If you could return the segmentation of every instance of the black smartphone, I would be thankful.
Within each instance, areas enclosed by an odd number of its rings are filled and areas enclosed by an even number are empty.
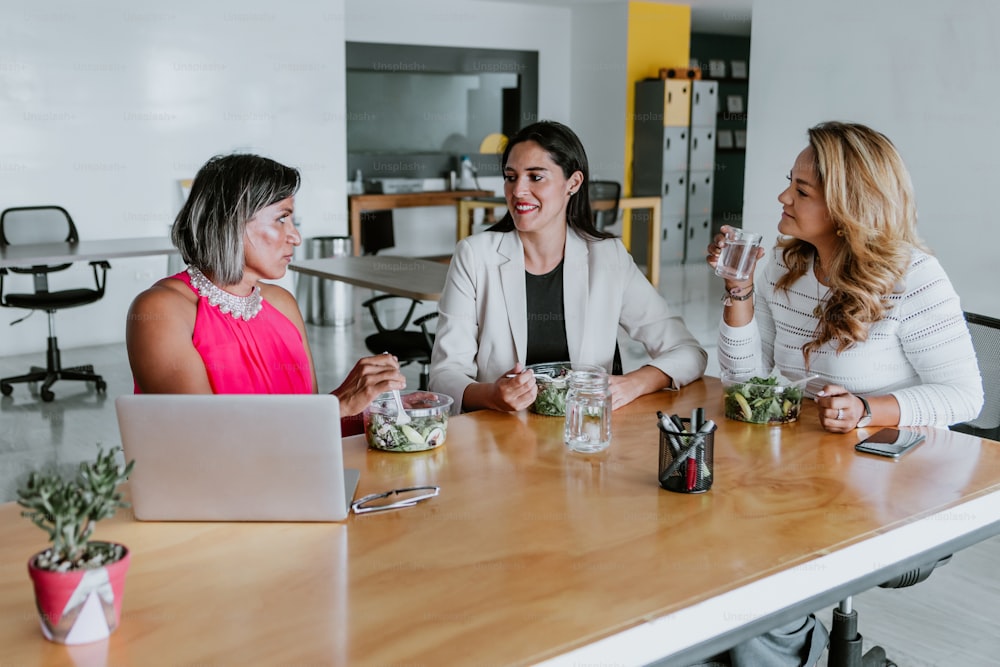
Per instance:
[[[916,432],[891,428],[884,428],[858,443],[855,447],[856,451],[894,458],[898,458],[925,440],[925,435]]]

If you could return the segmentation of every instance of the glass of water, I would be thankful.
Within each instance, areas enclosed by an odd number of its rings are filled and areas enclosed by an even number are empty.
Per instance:
[[[608,448],[611,438],[611,416],[612,402],[608,375],[604,368],[591,366],[574,366],[570,373],[566,401],[564,440],[568,448],[574,451],[584,453],[593,453],[600,452]]]

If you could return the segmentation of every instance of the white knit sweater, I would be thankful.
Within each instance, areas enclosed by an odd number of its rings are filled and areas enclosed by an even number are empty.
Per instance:
[[[983,406],[983,389],[976,357],[959,299],[942,267],[934,257],[915,249],[901,288],[888,298],[892,305],[885,317],[870,328],[868,339],[837,355],[833,341],[811,354],[810,371],[861,396],[894,395],[900,406],[900,426],[944,426],[974,419]],[[812,313],[829,292],[809,269],[786,293],[774,290],[778,278],[788,270],[776,248],[766,266],[758,267],[755,283],[755,317],[747,326],[733,327],[721,323],[718,350],[721,370],[768,375],[772,369],[805,372],[802,346],[814,338],[819,320]]]

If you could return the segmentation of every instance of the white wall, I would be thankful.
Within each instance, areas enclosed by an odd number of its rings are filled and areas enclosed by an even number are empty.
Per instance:
[[[577,132],[587,151],[592,179],[613,180],[624,183],[625,175],[624,155],[626,118],[626,99],[629,87],[633,85],[627,78],[627,45],[629,8],[627,3],[583,4],[572,12],[572,50],[570,126]]]
[[[571,9],[564,7],[549,7],[511,2],[494,2],[474,0],[346,0],[346,41],[505,49],[537,51],[539,55],[538,118],[571,122],[570,98],[572,63],[570,55],[570,33]],[[450,254],[455,245],[455,214],[453,206],[416,209],[398,209],[393,212],[395,247],[383,252],[415,256]],[[481,187],[501,193],[503,184],[499,177],[479,177]],[[443,180],[427,179],[425,188],[443,188]]]
[[[781,208],[776,200],[796,154],[806,145],[806,128],[825,120],[854,120],[883,131],[897,145],[911,172],[917,197],[920,234],[942,262],[967,310],[997,314],[1000,267],[992,242],[997,216],[995,198],[1000,176],[1000,138],[996,118],[1000,97],[996,68],[1000,60],[1000,4],[992,0],[966,0],[956,3],[903,0],[841,0],[836,3],[804,3],[797,0],[757,0],[753,7],[744,226],[774,236]]]
[[[153,5],[99,0],[82,5],[74,0],[50,0],[43,4],[7,3],[0,11],[0,207],[54,203],[67,207],[85,239],[165,235],[179,206],[178,179],[189,178],[213,154],[249,149],[299,168],[304,176],[295,214],[305,235],[340,233],[346,228],[345,194],[344,41],[343,0],[294,3],[294,9],[264,0],[181,0]],[[133,296],[167,272],[166,257],[113,261],[103,302],[58,314],[58,332],[62,348],[124,340],[124,314]],[[45,317],[38,315],[12,328],[6,325],[24,311],[0,310],[0,355],[44,351]],[[89,280],[86,265],[71,270],[81,279]]]
[[[300,168],[304,176],[296,213],[304,237],[347,233],[344,40],[535,50],[540,52],[539,115],[547,119],[570,120],[570,9],[460,0],[303,0],[280,6],[264,0],[181,0],[154,8],[124,1],[98,0],[83,7],[72,0],[52,0],[34,9],[0,8],[0,207],[58,202],[69,209],[86,239],[165,235],[179,206],[178,179],[189,178],[210,155],[248,149]],[[133,296],[167,272],[166,258],[114,260],[104,301],[58,314],[58,332],[63,349],[124,340],[124,314]],[[448,253],[454,244],[454,213],[449,209],[397,211],[397,249],[406,254]],[[0,310],[0,355],[44,352],[45,318],[37,315],[13,328],[6,326],[24,311]],[[430,214],[434,233],[415,235],[407,217]],[[66,281],[89,280],[86,267],[78,265]],[[485,188],[500,188],[499,178],[482,180]]]

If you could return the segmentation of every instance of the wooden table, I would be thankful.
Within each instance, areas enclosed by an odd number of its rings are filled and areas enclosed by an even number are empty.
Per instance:
[[[658,286],[660,269],[660,241],[662,233],[661,202],[659,197],[647,196],[645,197],[623,197],[619,199],[619,208],[624,210],[649,209],[651,218],[648,230],[647,263],[647,277],[653,286]],[[501,197],[477,197],[460,199],[456,204],[458,221],[457,239],[461,240],[472,234],[473,212],[475,208],[491,208],[506,207],[505,199]],[[625,215],[623,219],[622,241],[627,249],[631,249],[631,216]],[[590,204],[594,210],[610,210],[614,205],[614,200],[593,200]]]
[[[56,242],[34,244],[12,245],[0,249],[0,267],[25,266],[111,259],[175,253],[179,252],[168,237],[140,237],[132,238],[82,241],[76,243]]]
[[[493,192],[486,190],[453,190],[449,191],[428,191],[392,194],[369,194],[349,195],[350,234],[352,238],[353,255],[361,255],[362,251],[361,241],[362,215],[364,211],[390,210],[400,208],[442,206],[455,206],[456,202],[466,197],[479,197],[492,196]],[[461,220],[457,225],[461,227]]]
[[[922,429],[928,440],[898,462],[855,453],[853,446],[863,431],[838,436],[821,431],[810,404],[798,423],[773,428],[724,420],[719,381],[707,378],[679,391],[649,395],[614,413],[612,447],[600,456],[570,454],[562,444],[562,419],[527,414],[482,412],[451,418],[446,444],[427,453],[401,454],[367,451],[362,436],[344,439],[346,465],[362,470],[358,495],[418,484],[440,484],[440,497],[404,510],[351,517],[343,524],[142,523],[124,513],[99,525],[95,537],[127,543],[133,553],[120,629],[107,641],[75,649],[52,645],[40,635],[25,561],[45,545],[44,535],[10,504],[0,505],[0,643],[5,665],[225,664],[396,665],[644,664],[669,655],[664,664],[689,664],[786,619],[833,605],[844,596],[872,587],[915,561],[927,561],[1000,532],[1000,444],[941,429]],[[659,490],[656,479],[658,442],[654,410],[683,414],[700,405],[716,423],[714,488],[701,496]]]
[[[415,258],[384,255],[361,256],[300,260],[289,265],[289,269],[308,275],[345,282],[353,285],[420,300],[439,300],[444,286],[448,268],[448,264]]]

